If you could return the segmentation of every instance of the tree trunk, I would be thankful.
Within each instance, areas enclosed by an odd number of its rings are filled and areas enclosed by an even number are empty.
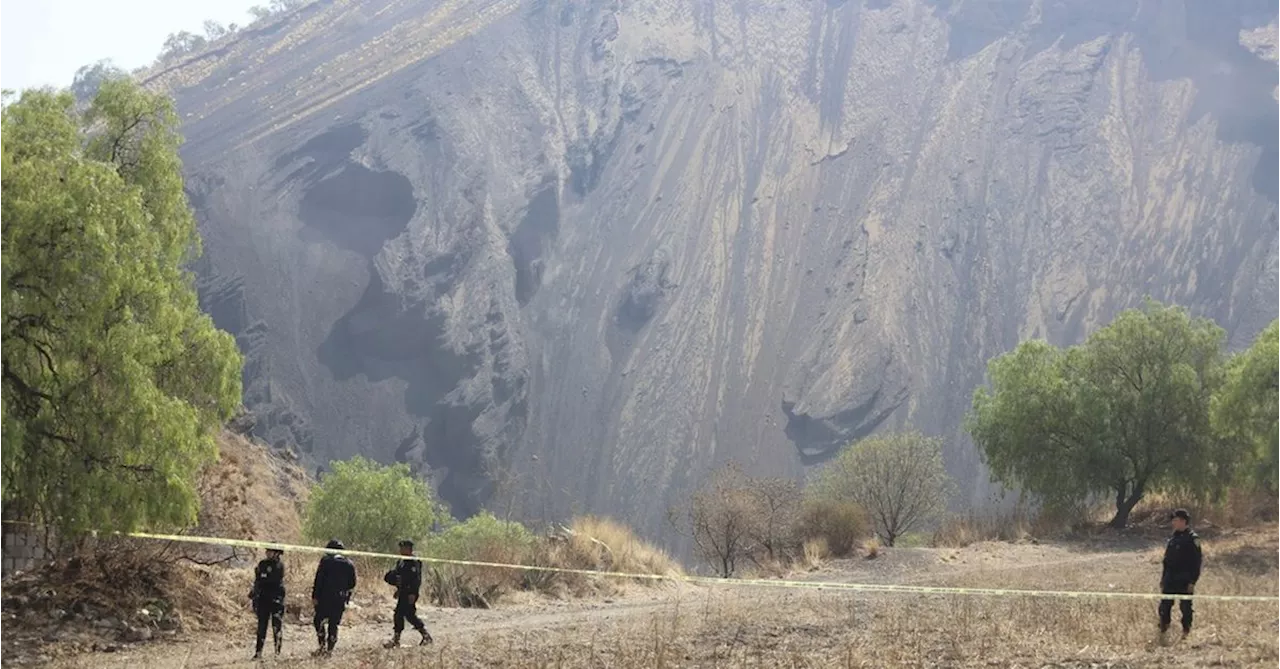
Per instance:
[[[1128,491],[1126,485],[1117,489],[1116,502],[1116,514],[1110,522],[1111,527],[1117,529],[1124,529],[1128,523],[1131,511],[1142,498],[1142,486],[1135,486],[1132,492],[1126,495]]]

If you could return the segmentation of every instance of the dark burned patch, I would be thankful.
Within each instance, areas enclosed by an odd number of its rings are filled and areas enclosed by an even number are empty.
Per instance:
[[[314,137],[298,149],[280,157],[276,162],[276,169],[295,168],[286,180],[302,182],[304,191],[299,207],[299,217],[303,224],[300,234],[307,242],[323,239],[368,258],[375,256],[386,242],[402,234],[418,209],[412,185],[404,175],[391,171],[373,170],[350,159],[350,153],[365,141],[367,133],[359,124],[346,124]]]
[[[285,179],[299,185],[303,191],[299,209],[303,239],[323,240],[368,258],[370,282],[356,304],[335,323],[315,354],[339,383],[361,376],[374,383],[395,378],[406,383],[404,404],[408,413],[422,419],[420,426],[397,446],[395,458],[417,465],[425,461],[447,475],[440,483],[440,493],[462,516],[476,512],[484,490],[483,445],[471,426],[487,404],[486,399],[470,402],[451,398],[452,391],[477,374],[484,363],[487,343],[461,349],[446,341],[447,316],[435,307],[435,299],[452,289],[471,258],[466,251],[436,255],[405,280],[404,294],[389,290],[372,261],[387,242],[403,233],[418,210],[412,185],[405,176],[392,171],[371,169],[352,160],[350,154],[367,140],[367,132],[355,123],[338,126],[316,137],[277,161],[277,170],[292,170]],[[539,278],[532,269],[539,257],[544,230],[545,200],[536,200],[527,221],[516,230],[513,242],[530,286]],[[418,139],[435,132],[433,127],[420,126],[412,130]],[[550,188],[552,233],[555,229],[555,187]],[[288,428],[291,414],[276,416],[277,427]]]
[[[333,166],[341,163],[349,158],[351,152],[362,145],[368,137],[367,131],[358,123],[347,123],[334,128],[311,139],[293,151],[281,155],[274,163],[277,170],[286,168],[295,161],[302,159],[310,159],[318,166]]]
[[[403,233],[417,209],[412,186],[407,178],[396,172],[371,170],[359,164],[348,164],[317,182],[307,190],[301,201],[299,215],[306,228],[322,236],[340,247],[370,258],[377,254],[385,243]]]
[[[481,354],[473,351],[456,351],[444,341],[446,316],[433,310],[424,302],[388,291],[375,271],[367,289],[355,306],[335,324],[318,352],[319,359],[340,382],[362,375],[374,382],[397,378],[407,381],[406,406],[411,413],[421,416],[429,415],[431,407],[462,380],[475,374],[482,362]]]
[[[508,252],[515,267],[515,292],[518,303],[523,306],[529,302],[540,287],[545,263],[543,254],[558,235],[560,211],[557,189],[554,177],[547,178],[532,199],[521,221],[516,227],[508,241]]]
[[[795,411],[795,402],[783,400],[780,406],[787,420],[784,430],[785,435],[796,446],[802,463],[807,466],[819,464],[832,458],[846,445],[870,435],[895,412],[905,399],[905,390],[889,398],[882,388],[876,390],[865,402],[826,417],[817,417]]]
[[[460,515],[469,515],[478,510],[484,488],[483,445],[471,425],[483,410],[483,403],[469,403],[449,397],[452,390],[479,372],[484,360],[484,349],[480,346],[457,350],[445,340],[446,316],[419,299],[387,291],[376,271],[371,271],[371,283],[355,306],[336,323],[317,352],[319,360],[339,382],[363,375],[373,383],[393,378],[406,382],[405,399],[406,411],[425,420],[420,435],[410,435],[397,450],[397,458],[413,459],[415,445],[434,468],[447,472],[439,491]]]
[[[570,171],[570,184],[574,193],[583,198],[598,186],[608,160],[614,154],[622,134],[624,123],[620,122],[614,128],[612,133],[606,137],[597,136],[569,147],[566,156]],[[635,115],[638,116],[639,111],[635,109]]]
[[[678,286],[668,280],[670,260],[664,253],[658,252],[647,261],[631,269],[629,282],[624,289],[615,312],[615,323],[623,331],[633,334],[637,333],[651,321],[666,294]]]

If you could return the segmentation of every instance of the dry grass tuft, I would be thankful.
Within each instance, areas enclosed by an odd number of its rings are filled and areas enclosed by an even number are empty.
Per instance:
[[[877,536],[862,541],[862,548],[865,560],[874,560],[880,556],[881,544]]]
[[[572,521],[566,533],[541,540],[535,548],[531,564],[562,569],[587,570],[660,575],[678,575],[684,573],[679,564],[664,551],[637,537],[630,528],[612,519],[593,516],[582,516]],[[627,579],[530,570],[523,575],[526,587],[559,598],[597,594],[614,594]],[[652,585],[659,582],[651,579],[633,579],[642,585]]]
[[[570,525],[571,535],[568,542],[571,551],[582,559],[577,562],[591,564],[594,569],[619,572],[664,575],[684,573],[676,561],[664,551],[637,537],[631,528],[610,518],[594,516],[583,516],[574,519]]]
[[[809,539],[802,544],[801,557],[799,566],[806,571],[815,571],[821,568],[831,556],[826,538]]]

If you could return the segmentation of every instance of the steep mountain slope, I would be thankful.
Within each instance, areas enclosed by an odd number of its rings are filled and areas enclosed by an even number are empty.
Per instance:
[[[259,412],[258,433],[280,446],[295,444],[317,462],[358,453],[431,465],[444,495],[464,514],[502,494],[533,518],[580,508],[619,515],[651,532],[661,531],[663,510],[715,463],[734,457],[761,471],[798,474],[856,436],[909,423],[951,439],[948,463],[973,497],[985,494],[984,477],[958,426],[987,359],[1031,335],[1067,343],[1149,294],[1215,318],[1243,343],[1277,312],[1275,3],[1117,0],[853,1],[330,0],[242,34],[152,81],[174,91],[186,121],[189,191],[203,225],[202,297],[219,324],[237,334],[248,356],[246,399]]]

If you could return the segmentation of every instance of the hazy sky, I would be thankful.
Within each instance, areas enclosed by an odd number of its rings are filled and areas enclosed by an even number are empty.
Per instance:
[[[155,60],[167,34],[183,30],[200,33],[204,19],[213,19],[225,23],[247,24],[247,8],[257,4],[266,4],[266,0],[0,0],[0,87],[13,90],[42,85],[68,86],[80,66],[108,57],[128,71]]]

